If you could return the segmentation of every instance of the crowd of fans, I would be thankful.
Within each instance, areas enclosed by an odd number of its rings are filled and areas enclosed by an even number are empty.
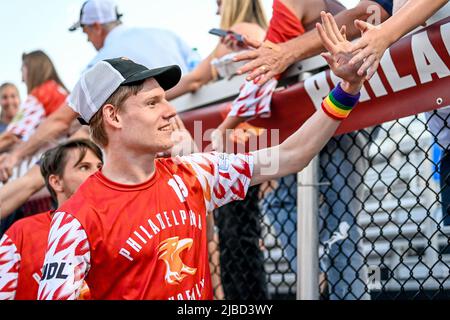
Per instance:
[[[271,117],[271,99],[283,72],[293,63],[318,54],[325,50],[320,32],[315,25],[328,17],[322,12],[330,12],[340,29],[336,31],[350,41],[360,37],[352,48],[354,55],[350,63],[360,66],[359,75],[370,79],[386,49],[405,34],[421,24],[448,1],[444,0],[426,1],[362,0],[353,8],[346,8],[336,0],[274,0],[272,20],[268,22],[260,0],[217,0],[218,14],[221,18],[220,28],[230,31],[229,35],[221,39],[211,54],[194,67],[191,62],[197,58],[195,51],[173,32],[154,28],[140,28],[125,26],[121,21],[122,15],[112,0],[87,0],[81,8],[80,21],[69,28],[70,32],[81,28],[98,53],[86,67],[86,73],[103,60],[125,57],[150,69],[177,64],[184,74],[177,86],[165,92],[167,101],[196,91],[209,82],[228,78],[219,67],[222,62],[251,60],[241,64],[238,73],[250,72],[227,116],[211,136],[214,151],[224,152],[223,141],[230,130],[255,117]],[[27,96],[21,101],[16,84],[5,83],[0,86],[0,180],[4,183],[0,188],[1,237],[0,244],[0,299],[37,299],[39,280],[49,274],[50,270],[40,270],[43,264],[53,213],[72,196],[88,177],[103,166],[102,150],[91,139],[88,129],[77,120],[81,116],[69,106],[71,88],[65,88],[49,56],[40,50],[22,55],[22,77],[27,89]],[[261,232],[260,217],[265,214],[272,223],[292,271],[297,273],[297,192],[296,173],[273,181],[276,187],[261,198],[260,185],[250,187],[245,200],[227,204],[208,215],[208,232],[211,269],[220,275],[212,278],[216,299],[269,299],[260,240]],[[326,275],[330,299],[369,299],[363,254],[361,247],[362,235],[354,217],[362,204],[356,201],[364,173],[369,165],[363,154],[378,132],[378,126],[364,130],[364,134],[349,133],[331,139],[320,154],[321,174],[334,188],[323,187],[322,193],[331,205],[321,207],[320,214],[330,230],[343,231],[349,235],[327,249],[328,259],[321,260],[321,268]],[[430,123],[430,129],[444,149],[441,161],[442,204],[445,222],[450,225],[450,150],[449,109],[442,108]],[[19,253],[14,260],[25,272],[8,284],[1,280],[2,254],[14,246]],[[48,207],[24,214],[24,206],[35,198],[52,200],[44,203]],[[179,144],[191,138],[177,116],[172,128],[179,133]],[[380,25],[376,27],[366,22],[375,7]],[[190,141],[179,153],[196,152],[196,146]],[[100,129],[91,132],[95,141],[105,141]],[[321,241],[326,242],[334,235],[329,232],[320,232]],[[89,291],[86,285],[78,298],[89,299]],[[231,32],[244,35],[244,42],[239,42]],[[95,116],[89,124],[95,126]],[[90,103],[78,100],[79,105]]]

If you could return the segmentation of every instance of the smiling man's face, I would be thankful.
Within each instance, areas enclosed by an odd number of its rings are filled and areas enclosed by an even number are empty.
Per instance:
[[[136,95],[130,96],[124,103],[120,113],[121,125],[120,140],[123,145],[136,151],[155,153],[166,151],[173,146],[173,140],[171,137],[173,130],[172,121],[177,112],[168,102],[165,98],[165,92],[154,78],[146,80],[141,91]]]

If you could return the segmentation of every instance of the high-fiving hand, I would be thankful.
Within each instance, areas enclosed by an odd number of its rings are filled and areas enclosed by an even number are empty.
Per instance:
[[[356,86],[360,86],[364,81],[365,77],[357,73],[359,66],[360,68],[361,63],[355,65],[349,63],[353,56],[352,51],[352,44],[346,38],[345,27],[342,27],[340,31],[333,17],[330,13],[321,12],[322,24],[317,23],[316,27],[318,31],[323,45],[328,52],[326,53],[322,53],[321,56],[326,60],[334,74],[349,84]]]
[[[352,52],[356,53],[349,63],[354,64],[360,64],[363,62],[357,73],[361,76],[367,72],[366,78],[369,79],[373,76],[377,69],[384,53],[390,45],[389,37],[385,34],[385,30],[380,25],[376,26],[372,25],[369,23],[359,20],[355,20],[355,25],[361,32],[362,36],[352,47]]]

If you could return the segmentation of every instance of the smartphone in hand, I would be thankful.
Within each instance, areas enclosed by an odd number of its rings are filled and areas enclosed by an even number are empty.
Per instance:
[[[209,33],[223,38],[230,34],[233,35],[238,42],[243,43],[243,36],[239,34],[234,32],[216,28],[214,28],[210,30]]]

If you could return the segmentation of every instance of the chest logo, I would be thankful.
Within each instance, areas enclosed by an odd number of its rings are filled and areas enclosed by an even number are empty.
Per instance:
[[[193,240],[189,238],[184,239],[180,240],[179,237],[174,237],[166,240],[162,242],[158,248],[158,259],[164,261],[166,268],[165,280],[167,284],[176,285],[180,283],[183,279],[189,275],[195,275],[197,269],[186,266],[179,255],[185,250],[189,250],[193,244]]]

